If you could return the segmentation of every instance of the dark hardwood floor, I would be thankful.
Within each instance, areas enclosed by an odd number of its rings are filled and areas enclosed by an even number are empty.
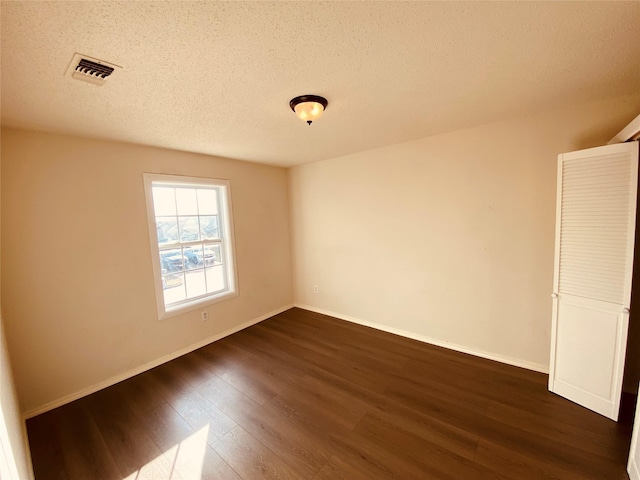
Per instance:
[[[116,385],[26,421],[37,480],[58,479],[280,479],[350,480],[429,479],[479,480],[484,479],[626,479],[625,466],[630,440],[633,404],[629,401],[618,424],[548,392],[546,375],[443,349],[303,310],[294,309]]]

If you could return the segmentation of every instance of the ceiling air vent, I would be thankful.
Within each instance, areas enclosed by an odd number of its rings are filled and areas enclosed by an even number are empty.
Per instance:
[[[67,75],[75,79],[84,81],[98,85],[104,85],[109,77],[118,69],[123,67],[87,56],[75,53],[67,72]]]

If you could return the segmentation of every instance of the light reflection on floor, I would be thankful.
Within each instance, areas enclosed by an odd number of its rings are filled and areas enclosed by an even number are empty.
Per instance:
[[[136,471],[132,473],[123,480],[141,480],[145,479],[170,480],[192,480],[201,479],[203,467],[207,446],[207,441],[209,425],[205,426]]]

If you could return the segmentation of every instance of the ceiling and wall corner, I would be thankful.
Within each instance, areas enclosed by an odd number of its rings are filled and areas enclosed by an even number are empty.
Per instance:
[[[634,93],[640,83],[640,2],[59,2],[21,1],[2,3],[2,125],[115,140],[286,166],[331,158],[499,120]],[[100,88],[72,80],[64,75],[74,51],[124,66],[115,77]],[[299,121],[287,106],[291,98],[311,92],[328,98],[330,106],[322,119],[309,128]]]

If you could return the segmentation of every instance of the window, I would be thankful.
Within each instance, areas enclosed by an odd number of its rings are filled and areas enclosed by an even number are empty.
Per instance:
[[[159,316],[162,319],[227,298],[237,293],[234,264],[233,238],[229,181],[144,173],[144,177],[156,294]]]

